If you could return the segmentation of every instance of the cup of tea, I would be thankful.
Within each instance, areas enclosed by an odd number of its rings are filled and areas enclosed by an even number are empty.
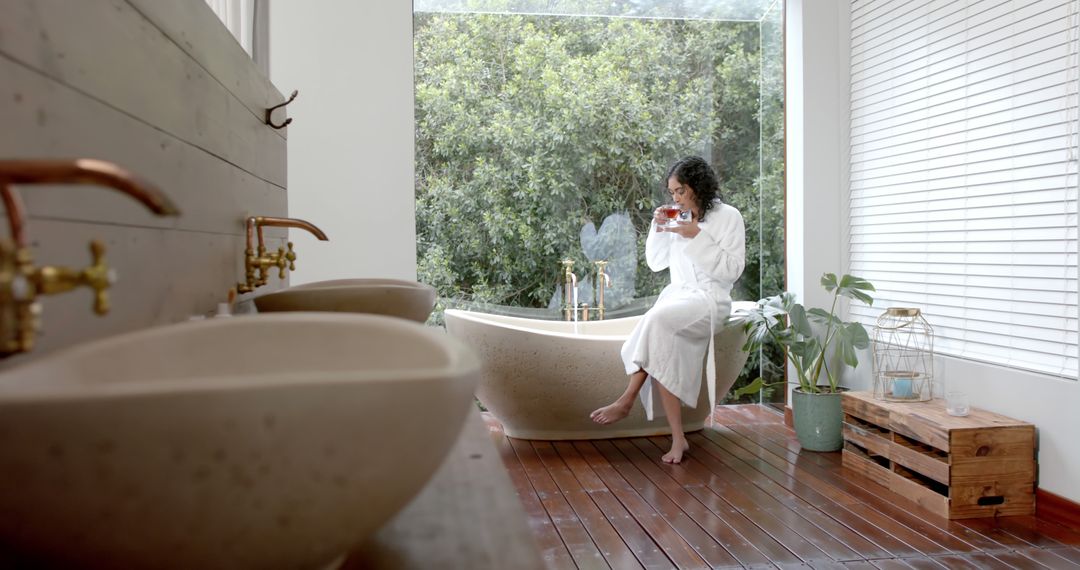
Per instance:
[[[672,204],[668,204],[661,206],[661,212],[666,221],[661,227],[668,228],[676,227],[679,223],[677,222],[682,210],[678,205]]]

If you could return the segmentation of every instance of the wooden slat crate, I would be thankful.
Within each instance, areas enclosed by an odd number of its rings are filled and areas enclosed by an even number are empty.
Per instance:
[[[871,392],[848,392],[843,395],[844,427],[843,465],[865,475],[941,516],[953,519],[1014,515],[1030,515],[1035,513],[1035,427],[1031,424],[975,408],[965,418],[947,415],[943,400],[906,403],[877,401]]]

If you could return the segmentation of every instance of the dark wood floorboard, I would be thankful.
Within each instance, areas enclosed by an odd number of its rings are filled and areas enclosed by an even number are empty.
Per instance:
[[[643,567],[634,554],[620,536],[616,529],[584,489],[579,481],[559,456],[550,442],[537,441],[533,443],[533,449],[539,456],[544,466],[585,527],[590,536],[608,563],[612,568],[629,570]]]
[[[522,464],[531,485],[578,568],[609,568],[598,548],[566,499],[562,494],[541,461],[527,441],[511,439],[511,446]]]
[[[1069,547],[1067,548],[1058,548],[1052,549],[1052,552],[1075,563],[1080,564],[1080,548]]]
[[[638,523],[660,547],[677,568],[707,568],[706,562],[679,534],[675,528],[608,462],[590,442],[574,442],[574,448],[627,509]]]
[[[840,453],[799,453],[800,459],[807,455],[807,460],[797,462],[797,466],[814,475],[818,484],[834,487],[841,490],[866,506],[886,515],[904,527],[939,546],[920,547],[924,554],[932,556],[976,550],[990,552],[1009,549],[1008,545],[992,539],[989,535],[977,532],[963,523],[950,521],[927,511],[909,500],[870,480],[860,477],[852,477],[850,472],[842,467]],[[792,451],[800,452],[794,433],[780,425],[781,431],[772,431],[768,436],[777,442],[786,444]]]
[[[496,446],[505,465],[519,497],[529,518],[529,523],[536,544],[547,568],[575,568],[569,552],[558,533],[553,522],[544,509],[521,464],[511,446],[509,439],[502,435],[501,430],[492,433]]]
[[[506,438],[496,418],[484,414],[500,454],[518,494],[546,566],[553,569],[572,568],[792,568],[829,570],[918,569],[1045,569],[1080,570],[1080,531],[1030,516],[950,521],[929,512],[872,481],[843,468],[840,453],[802,452],[794,433],[783,424],[783,416],[765,405],[717,406],[710,426],[688,437],[692,448],[680,465],[665,465],[659,458],[670,447],[670,437],[548,442]]]
[[[555,442],[554,446],[560,456],[588,494],[608,519],[630,549],[645,568],[663,570],[676,568],[646,530],[639,525],[631,514],[604,482],[590,467],[570,442]]]

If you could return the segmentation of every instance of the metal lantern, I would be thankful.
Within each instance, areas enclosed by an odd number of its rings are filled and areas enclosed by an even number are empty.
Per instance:
[[[877,320],[873,333],[873,363],[874,395],[876,399],[900,402],[925,401],[932,399],[933,373],[933,329],[922,315],[920,309],[893,307],[887,309]]]

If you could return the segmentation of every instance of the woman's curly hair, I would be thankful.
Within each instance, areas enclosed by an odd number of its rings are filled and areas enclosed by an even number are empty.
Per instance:
[[[665,179],[665,183],[673,177],[681,184],[688,186],[693,189],[700,214],[700,221],[704,221],[707,213],[715,204],[714,200],[719,198],[722,202],[718,178],[713,168],[702,158],[698,156],[687,156],[674,163],[670,168]]]

